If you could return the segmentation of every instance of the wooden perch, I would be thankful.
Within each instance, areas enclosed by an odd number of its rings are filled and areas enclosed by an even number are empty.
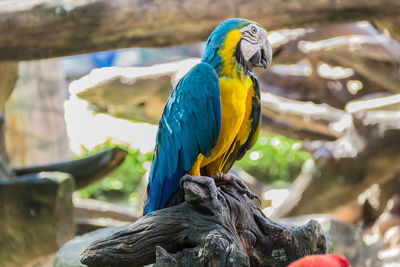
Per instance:
[[[116,147],[115,148],[109,149],[88,157],[82,159],[39,166],[28,167],[16,169],[14,170],[17,176],[42,172],[45,171],[54,171],[72,174],[75,180],[76,190],[78,190],[100,179],[118,167],[124,160],[128,152],[120,148]]]
[[[302,226],[295,228],[285,227],[271,221],[260,211],[246,195],[240,193],[230,185],[222,185],[217,189],[213,179],[208,177],[192,177],[187,175],[183,179],[181,184],[184,190],[185,202],[177,206],[156,211],[127,226],[123,229],[104,239],[96,241],[84,250],[81,254],[81,262],[89,266],[141,266],[155,262],[157,266],[269,266],[273,267],[286,266],[297,258],[310,254],[324,253],[326,249],[326,241],[319,224],[313,220]]]
[[[117,1],[97,0],[86,0],[76,1],[59,0],[47,1],[43,0],[23,2],[17,0],[1,1],[0,8],[0,60],[23,60],[55,57],[104,50],[129,47],[166,46],[205,41],[210,32],[223,20],[230,17],[243,17],[254,20],[265,26],[268,30],[286,27],[297,27],[344,21],[352,21],[385,18],[395,19],[399,17],[400,4],[395,1],[386,0],[372,1],[355,0],[341,1],[323,1],[293,0],[282,2],[253,0],[242,2],[234,2],[227,0],[220,0],[205,4],[195,0],[186,0],[182,2],[170,1],[147,1],[143,2],[126,0]]]

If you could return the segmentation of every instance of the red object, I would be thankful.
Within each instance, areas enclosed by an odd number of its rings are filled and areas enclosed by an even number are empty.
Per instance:
[[[337,254],[324,254],[322,255],[310,255],[302,258],[290,264],[288,267],[350,267],[350,264],[348,260],[343,256],[341,256]]]

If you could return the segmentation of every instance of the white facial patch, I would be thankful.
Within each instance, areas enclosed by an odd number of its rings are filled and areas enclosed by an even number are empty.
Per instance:
[[[248,61],[248,60],[262,48],[267,39],[267,33],[264,29],[259,26],[255,24],[250,24],[240,30],[242,34],[243,37],[241,42],[241,46],[240,48],[244,59]]]
[[[242,39],[241,46],[241,51],[244,58],[247,61],[258,51],[254,44],[251,43],[247,41],[243,40]]]

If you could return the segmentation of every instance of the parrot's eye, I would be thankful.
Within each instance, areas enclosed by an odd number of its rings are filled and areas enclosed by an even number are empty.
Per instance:
[[[251,33],[253,34],[257,34],[257,28],[254,26],[252,26],[251,29]]]

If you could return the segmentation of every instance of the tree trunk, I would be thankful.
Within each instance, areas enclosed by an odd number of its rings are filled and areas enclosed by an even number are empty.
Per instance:
[[[185,202],[177,206],[156,211],[127,226],[123,229],[104,239],[96,241],[84,250],[81,255],[81,262],[89,266],[141,266],[155,262],[155,266],[286,266],[291,262],[305,255],[325,253],[326,247],[326,241],[319,224],[312,220],[305,225],[295,228],[285,227],[269,220],[253,203],[247,196],[231,185],[221,184],[218,190],[212,178],[206,177],[192,177],[187,175],[182,180],[181,184],[184,190]]]
[[[371,20],[383,18],[395,19],[399,17],[400,2],[387,0],[372,1],[354,0],[342,1],[302,0],[278,1],[260,1],[254,0],[233,2],[229,0],[210,1],[205,3],[194,0],[187,0],[180,2],[169,0],[136,1],[128,0],[115,1],[101,0],[86,0],[76,1],[59,0],[47,1],[43,0],[24,2],[16,0],[12,0],[1,3],[0,20],[0,60],[22,60],[54,57],[127,47],[166,46],[192,43],[206,40],[211,31],[223,20],[232,17],[244,17],[259,22],[269,30],[282,28],[311,26],[329,23],[345,21]]]
[[[7,129],[6,133],[7,147],[10,158],[10,164],[13,166],[24,166],[64,160],[70,157],[69,145],[66,130],[64,115],[63,103],[66,98],[66,88],[65,79],[61,65],[60,60],[44,60],[40,61],[24,62],[19,63],[19,79],[13,93],[7,102],[6,106],[7,120]]]

